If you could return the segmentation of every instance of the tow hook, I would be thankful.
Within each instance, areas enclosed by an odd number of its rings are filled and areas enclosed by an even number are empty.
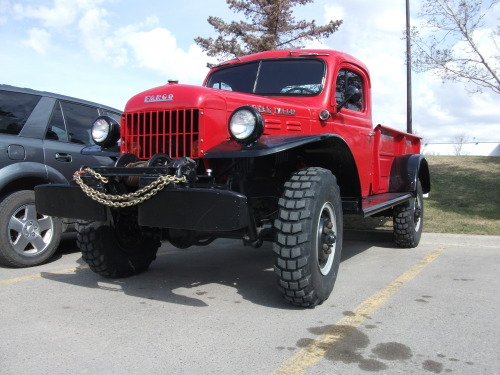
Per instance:
[[[167,164],[167,169],[168,167],[170,173],[175,174],[176,177],[180,178],[183,176],[185,176],[189,182],[196,182],[197,178],[196,170],[197,164],[192,158],[184,157],[180,159],[175,159],[171,161]]]

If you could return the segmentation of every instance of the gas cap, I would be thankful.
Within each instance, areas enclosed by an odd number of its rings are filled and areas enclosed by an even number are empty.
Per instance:
[[[25,160],[26,156],[24,147],[20,145],[9,145],[7,149],[7,153],[9,158],[12,160]]]

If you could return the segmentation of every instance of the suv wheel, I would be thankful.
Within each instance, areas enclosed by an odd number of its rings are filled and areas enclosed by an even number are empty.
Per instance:
[[[35,200],[34,191],[30,190],[23,190],[6,195],[0,204],[0,263],[4,265],[16,267],[26,267],[38,265],[48,260],[56,251],[61,239],[62,229],[62,225],[60,219],[44,215],[38,214],[35,207]]]

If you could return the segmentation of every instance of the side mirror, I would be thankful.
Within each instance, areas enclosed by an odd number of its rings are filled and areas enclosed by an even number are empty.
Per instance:
[[[345,98],[343,102],[338,105],[337,109],[337,113],[348,103],[354,104],[354,103],[358,102],[361,98],[361,93],[359,89],[354,86],[348,86],[345,93]]]

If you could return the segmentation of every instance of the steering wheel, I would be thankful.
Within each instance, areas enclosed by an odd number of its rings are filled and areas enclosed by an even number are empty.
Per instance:
[[[286,93],[290,93],[293,91],[300,91],[300,93],[303,93],[316,94],[316,92],[312,90],[305,87],[297,86],[295,86],[283,92]]]

